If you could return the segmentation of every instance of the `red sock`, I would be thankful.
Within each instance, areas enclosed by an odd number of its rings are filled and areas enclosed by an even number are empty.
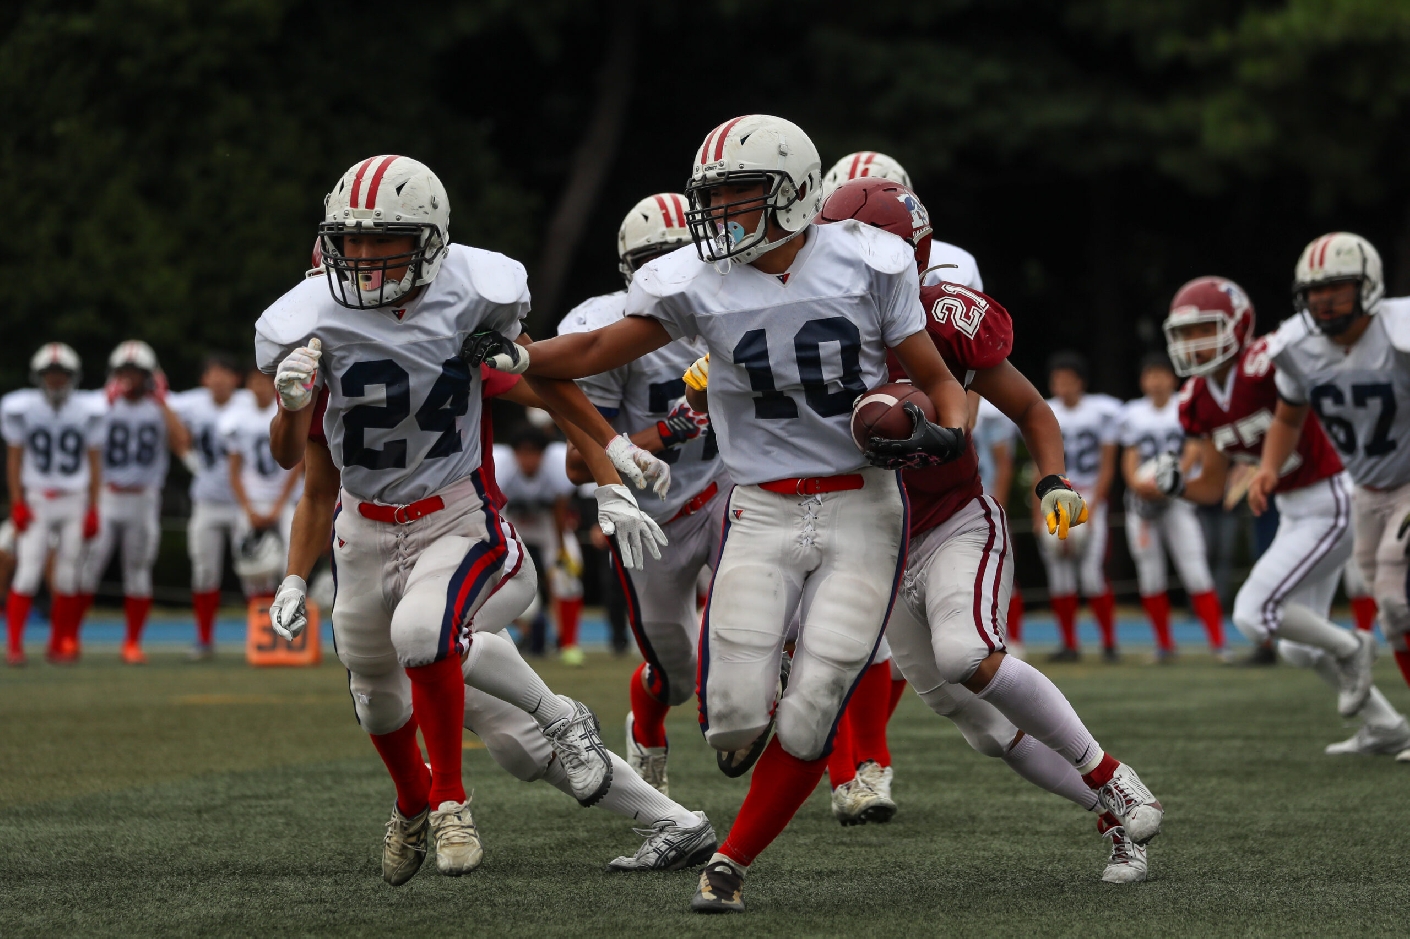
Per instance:
[[[397,806],[402,815],[410,818],[420,813],[428,804],[431,776],[425,765],[416,737],[418,726],[414,715],[403,727],[390,733],[381,735],[371,735],[371,739],[393,780],[397,791]]]
[[[1076,614],[1078,603],[1077,595],[1055,595],[1050,597],[1050,606],[1055,617],[1060,634],[1063,647],[1075,651],[1078,647],[1076,625]]]
[[[1223,613],[1218,594],[1211,590],[1190,596],[1191,603],[1194,611],[1205,627],[1212,651],[1218,652],[1224,650]]]
[[[907,684],[906,679],[897,679],[893,678],[891,686],[888,719],[894,714],[897,707],[904,694]]]
[[[1104,753],[1102,760],[1092,771],[1081,777],[1091,789],[1099,789],[1109,781],[1119,765],[1119,761],[1108,753]]]
[[[1405,681],[1410,685],[1410,651],[1406,651],[1394,650],[1394,656],[1396,663],[1400,670]]]
[[[786,753],[776,737],[771,740],[754,768],[749,790],[720,852],[741,865],[748,866],[782,831],[816,787],[825,769],[827,760],[802,761]]]
[[[584,602],[582,596],[577,598],[556,600],[559,648],[564,649],[577,646],[580,619]]]
[[[70,640],[76,643],[77,637],[76,625],[73,621],[74,614],[77,610],[78,600],[75,595],[56,594],[51,596],[50,607],[50,632],[49,653],[53,656],[67,654],[71,651]]]
[[[891,765],[887,736],[887,722],[889,717],[890,679],[890,661],[871,665],[864,673],[852,695],[848,708],[852,725],[852,735],[854,758],[857,765],[870,760],[885,768]]]
[[[1355,620],[1357,629],[1365,631],[1372,631],[1377,613],[1377,605],[1373,597],[1368,596],[1350,598],[1350,602]]]
[[[445,801],[462,802],[466,799],[462,779],[462,729],[464,718],[464,687],[459,656],[451,656],[441,661],[423,666],[407,668],[406,672],[411,682],[413,711],[425,742],[432,775],[428,804],[435,808]]]
[[[192,593],[192,605],[196,620],[198,643],[203,646],[212,646],[215,621],[220,599],[219,589],[210,591]]]
[[[94,601],[94,593],[81,593],[76,595],[77,607],[77,616],[81,623],[91,609]]]
[[[839,721],[831,751],[827,759],[827,773],[830,785],[834,789],[854,778],[857,762],[854,755],[853,738],[852,708],[850,703]]]
[[[17,655],[23,652],[23,637],[25,625],[31,609],[33,597],[10,590],[7,597],[6,612],[8,640],[8,650],[11,655]]]
[[[1173,652],[1174,648],[1170,625],[1170,605],[1168,595],[1165,591],[1160,593],[1141,597],[1141,601],[1150,621],[1155,635],[1157,648],[1166,652]]]
[[[1022,624],[1024,612],[1024,603],[1020,592],[1015,584],[1010,601],[1007,616],[1006,633],[1008,641],[1017,644],[1022,644]]]
[[[630,680],[630,699],[633,718],[633,737],[640,746],[653,748],[666,747],[667,737],[664,721],[670,708],[646,687],[649,667],[644,661],[634,672]]]
[[[1098,596],[1088,598],[1088,604],[1097,622],[1101,637],[1101,641],[1104,649],[1115,648],[1116,643],[1114,607],[1114,595],[1109,587],[1106,592]]]
[[[139,643],[153,600],[149,597],[124,597],[124,610],[126,622],[126,643],[135,644]]]

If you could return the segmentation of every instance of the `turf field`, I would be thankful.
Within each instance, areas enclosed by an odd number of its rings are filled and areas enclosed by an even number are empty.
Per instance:
[[[390,889],[379,878],[380,839],[393,792],[372,748],[355,724],[340,668],[251,671],[234,654],[210,664],[187,665],[175,651],[156,650],[147,668],[122,667],[113,653],[93,652],[75,669],[32,666],[0,675],[0,935],[394,934],[581,936],[808,935],[1102,936],[1187,935],[1407,935],[1410,863],[1403,845],[1410,820],[1410,767],[1384,758],[1326,758],[1320,748],[1349,732],[1333,711],[1331,693],[1309,673],[1283,667],[1245,672],[1193,655],[1171,667],[1074,665],[1051,670],[1106,747],[1136,765],[1167,806],[1166,832],[1151,845],[1152,881],[1122,888],[1098,882],[1106,851],[1089,816],[969,751],[953,728],[908,695],[890,728],[900,812],[891,825],[843,829],[830,819],[826,787],[820,787],[785,834],[756,864],[747,883],[748,916],[705,919],[687,912],[695,875],[608,875],[601,864],[638,844],[627,822],[577,805],[544,784],[522,784],[497,769],[467,734],[466,770],[488,856],[482,869],[465,879],[441,878],[430,863],[407,887]],[[723,836],[746,787],[719,774],[685,708],[671,720],[673,793],[692,808],[705,808]],[[549,683],[594,705],[614,747],[619,746],[631,662],[596,653],[582,671],[544,665]],[[1410,708],[1410,696],[1388,661],[1380,662],[1378,679],[1398,708]]]

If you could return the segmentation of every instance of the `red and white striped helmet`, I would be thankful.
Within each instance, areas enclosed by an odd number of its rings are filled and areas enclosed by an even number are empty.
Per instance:
[[[1308,313],[1308,292],[1311,287],[1340,282],[1355,282],[1359,284],[1358,306],[1349,316],[1322,318],[1309,315],[1314,325],[1325,334],[1332,335],[1345,331],[1359,315],[1375,315],[1385,294],[1382,260],[1376,248],[1362,236],[1346,232],[1333,232],[1316,238],[1305,248],[1296,265],[1293,289],[1295,309],[1300,313]]]
[[[829,195],[845,182],[858,178],[876,177],[899,183],[910,190],[911,186],[910,176],[898,161],[888,155],[873,151],[859,151],[845,156],[835,163],[823,178],[824,198]]]
[[[819,155],[811,140],[796,124],[778,117],[755,114],[730,119],[710,132],[697,152],[686,192],[691,204],[686,220],[701,260],[710,262],[735,261],[746,264],[795,237],[817,216],[823,198]],[[711,205],[711,191],[722,184],[749,185],[763,184],[762,197]],[[753,231],[746,231],[737,217],[763,209]],[[785,234],[772,240],[768,228],[771,220]]]
[[[1171,302],[1169,313],[1163,325],[1167,341],[1167,350],[1176,373],[1182,377],[1209,374],[1241,353],[1253,335],[1255,318],[1254,308],[1245,291],[1237,284],[1225,278],[1213,276],[1204,276],[1189,281],[1179,289]],[[1187,338],[1181,334],[1184,327],[1213,323],[1217,328],[1213,337]],[[1208,360],[1200,361],[1200,353],[1213,353]]]
[[[158,362],[154,351],[149,344],[140,340],[128,340],[119,344],[111,353],[108,360],[108,368],[110,373],[124,367],[132,367],[154,374],[158,369]]]
[[[31,383],[42,390],[53,407],[61,407],[71,391],[81,382],[81,360],[73,348],[63,342],[51,342],[43,345],[30,359],[30,377]],[[68,380],[60,388],[50,388],[45,380],[45,374],[53,371],[59,371],[68,374]]]
[[[630,284],[635,271],[652,258],[690,242],[691,236],[686,222],[687,200],[683,195],[675,193],[659,193],[640,200],[627,214],[619,227],[618,240],[619,268],[626,282]]]
[[[319,227],[322,257],[332,297],[343,306],[365,310],[397,303],[418,286],[429,284],[435,277],[448,250],[449,200],[442,183],[427,166],[406,156],[383,155],[362,160],[348,169],[325,199],[325,220]],[[413,236],[413,251],[384,258],[353,260],[342,253],[344,235]],[[404,273],[394,281],[389,279],[389,271],[405,267]]]

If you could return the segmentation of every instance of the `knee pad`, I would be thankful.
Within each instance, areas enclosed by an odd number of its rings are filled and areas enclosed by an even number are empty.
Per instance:
[[[663,685],[664,692],[660,697],[663,702],[673,707],[686,703],[695,693],[697,666],[697,645],[689,641],[689,637],[679,624],[669,623],[652,623],[642,625],[644,633],[650,638],[652,678]]]
[[[942,680],[949,684],[960,685],[974,674],[979,665],[991,652],[982,642],[977,632],[970,625],[969,636],[957,634],[957,630],[951,629],[935,636],[932,642],[936,665]]]
[[[441,630],[446,608],[444,596],[428,597],[425,592],[408,592],[397,606],[390,625],[390,636],[399,664],[406,668],[428,665],[438,660],[444,651],[441,647]]]
[[[980,754],[994,758],[1002,758],[1008,751],[1018,733],[1018,729],[991,704],[977,698],[971,698],[949,716],[971,747]]]
[[[391,669],[375,674],[356,671],[349,667],[349,686],[359,723],[368,734],[377,735],[390,733],[405,725],[412,715],[412,706],[409,683],[401,669]]]
[[[794,710],[779,715],[775,733],[781,747],[791,755],[800,760],[809,761],[820,759],[828,753],[827,743],[832,730],[832,723],[819,726]]]
[[[523,565],[517,573],[488,597],[472,619],[473,628],[479,631],[494,632],[506,627],[509,623],[524,615],[537,598],[537,576],[530,560],[525,556]]]
[[[721,725],[717,726],[712,719],[711,727],[704,734],[707,743],[714,749],[722,751],[740,750],[749,747],[767,727],[767,722],[747,727],[730,727]]]
[[[1246,599],[1242,590],[1235,599],[1231,618],[1238,631],[1252,644],[1261,645],[1269,639],[1271,634],[1263,619],[1260,599]]]
[[[506,719],[499,701],[482,692],[467,687],[465,701],[464,726],[479,736],[491,758],[503,769],[522,782],[534,782],[542,777],[554,755],[551,746],[531,718],[517,710]],[[490,707],[481,708],[487,698]]]

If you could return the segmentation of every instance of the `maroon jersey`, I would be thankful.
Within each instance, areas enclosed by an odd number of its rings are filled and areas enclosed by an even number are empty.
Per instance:
[[[1215,388],[1207,376],[1195,376],[1184,385],[1179,400],[1179,417],[1187,435],[1209,439],[1219,451],[1232,461],[1257,465],[1260,460],[1264,437],[1273,420],[1278,399],[1273,361],[1267,352],[1267,336],[1252,341],[1231,371],[1224,389]],[[1343,467],[1315,416],[1309,413],[1304,423],[1297,448],[1284,463],[1275,492],[1285,492],[1304,487],[1340,473]]]
[[[1012,320],[1003,306],[985,294],[957,284],[941,283],[921,288],[920,297],[926,312],[926,331],[952,373],[967,387],[975,371],[998,366],[1012,351]],[[961,458],[940,467],[904,470],[902,475],[910,505],[910,538],[914,538],[948,520],[962,505],[983,494],[977,456],[972,440],[967,440],[966,449]],[[894,353],[888,353],[888,367],[891,380],[906,380],[906,374]]]

